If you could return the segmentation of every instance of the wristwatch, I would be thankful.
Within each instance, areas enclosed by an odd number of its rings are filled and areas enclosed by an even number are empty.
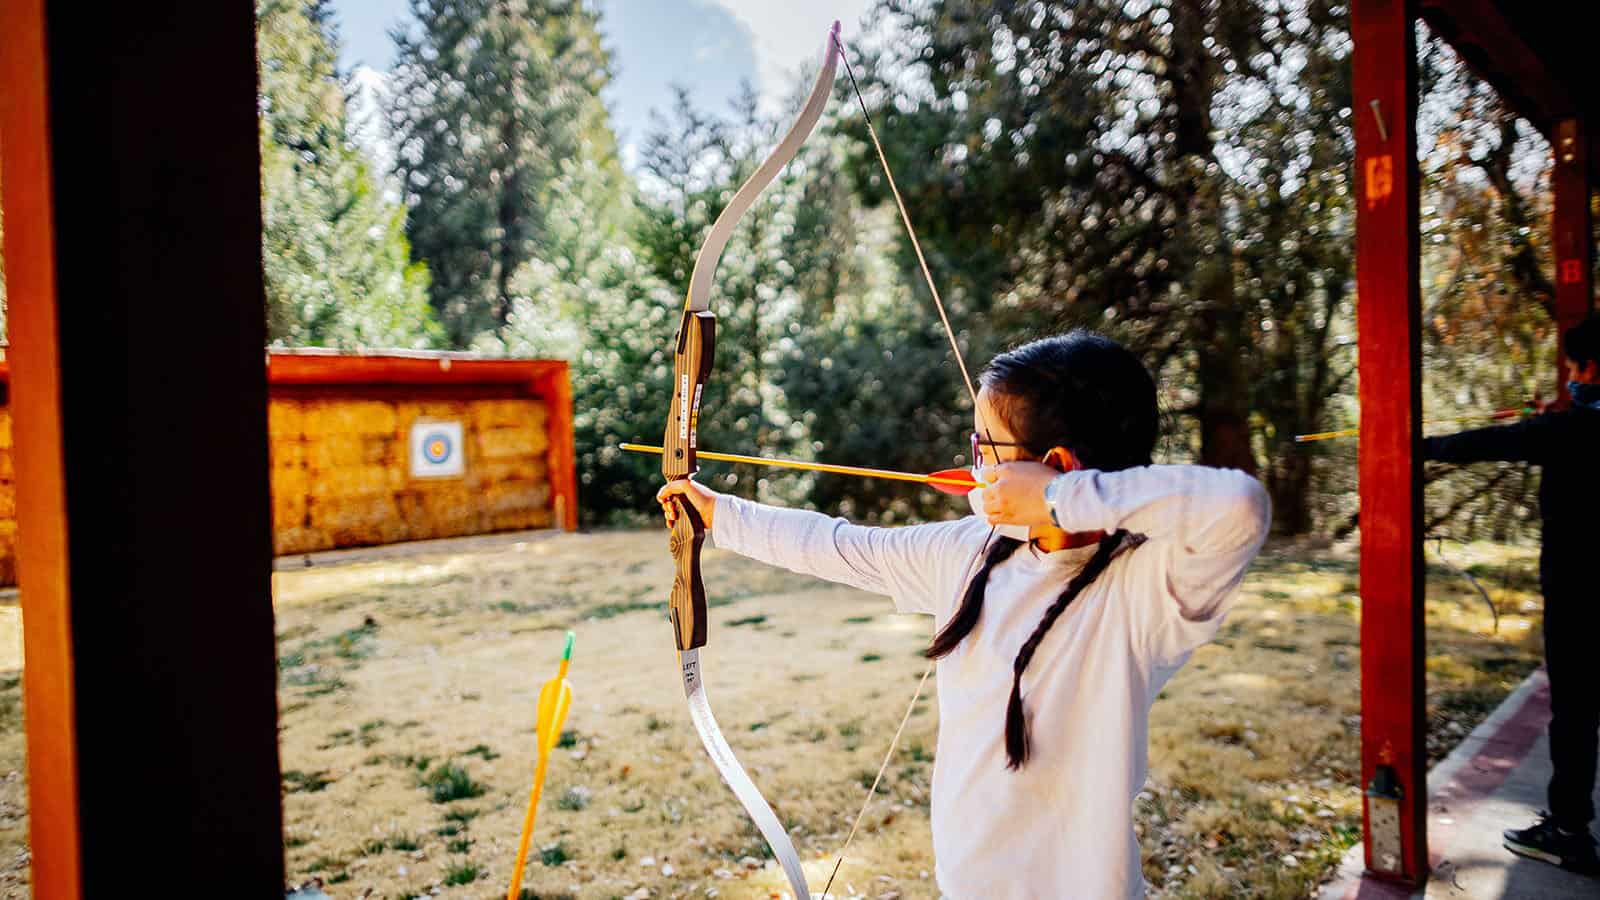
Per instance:
[[[1063,473],[1049,480],[1044,489],[1043,498],[1048,510],[1052,524],[1058,528],[1063,528],[1057,517],[1056,500],[1069,473]]]

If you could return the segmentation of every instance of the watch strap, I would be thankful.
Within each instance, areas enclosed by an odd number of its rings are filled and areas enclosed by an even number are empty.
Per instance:
[[[1068,473],[1062,473],[1050,480],[1046,485],[1044,491],[1044,500],[1048,510],[1050,519],[1053,525],[1058,528],[1062,528],[1057,516],[1056,501]]]

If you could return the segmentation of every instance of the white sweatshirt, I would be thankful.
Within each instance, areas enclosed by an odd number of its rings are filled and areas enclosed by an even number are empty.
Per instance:
[[[1071,532],[1124,529],[1148,537],[1146,544],[1122,551],[1051,627],[1022,678],[1022,697],[1030,725],[1030,760],[1018,771],[1006,770],[1004,727],[1014,659],[1048,607],[1096,549],[1091,546],[1045,554],[1023,547],[992,571],[979,624],[938,666],[939,734],[933,780],[931,818],[938,885],[951,900],[1034,898],[1105,900],[1143,895],[1139,850],[1132,822],[1132,801],[1147,776],[1148,712],[1159,691],[1195,649],[1215,635],[1249,564],[1265,540],[1270,504],[1260,483],[1242,472],[1191,466],[1152,466],[1110,473],[1089,471],[1070,474],[1056,501],[1058,521]],[[909,527],[864,527],[809,511],[782,509],[724,496],[717,499],[712,537],[715,546],[788,569],[890,596],[900,612],[930,614],[941,629],[958,607],[968,581],[978,570],[990,527],[977,517]]]

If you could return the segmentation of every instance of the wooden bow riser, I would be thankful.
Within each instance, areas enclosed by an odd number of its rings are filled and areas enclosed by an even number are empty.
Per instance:
[[[687,478],[699,470],[696,457],[698,417],[703,390],[712,370],[716,316],[708,311],[686,310],[678,331],[674,361],[674,395],[663,440],[662,474],[669,481]],[[673,497],[677,513],[670,532],[669,545],[676,568],[669,604],[679,651],[703,647],[707,641],[707,606],[700,561],[705,535],[704,522],[691,504],[681,497]]]

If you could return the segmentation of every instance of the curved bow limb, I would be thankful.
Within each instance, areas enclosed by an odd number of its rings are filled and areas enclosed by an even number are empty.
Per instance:
[[[715,340],[715,315],[709,311],[710,289],[717,265],[737,223],[800,148],[820,118],[830,95],[839,55],[837,21],[827,36],[823,64],[799,115],[774,150],[737,191],[707,233],[695,263],[674,347],[674,397],[670,404],[662,444],[662,474],[669,481],[687,478],[697,472],[697,427],[701,399],[712,370]],[[704,688],[698,651],[707,644],[707,612],[700,560],[705,527],[691,504],[677,496],[670,546],[676,565],[670,608],[682,678],[691,717],[705,749],[719,773],[759,829],[783,869],[797,900],[812,900],[801,862],[785,829],[730,749],[713,715]]]
[[[775,148],[742,185],[719,215],[703,242],[692,273],[686,301],[686,311],[706,310],[709,306],[709,294],[716,267],[737,223],[788,162],[792,160],[815,126],[828,102],[839,59],[839,22],[835,21],[829,30],[822,64],[812,88],[796,119]]]

